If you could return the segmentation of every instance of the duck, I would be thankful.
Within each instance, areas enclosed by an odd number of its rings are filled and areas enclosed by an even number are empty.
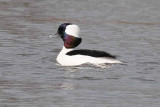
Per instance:
[[[78,47],[82,41],[82,38],[79,36],[80,30],[79,26],[75,24],[69,23],[64,23],[59,26],[59,27],[56,34],[54,34],[60,36],[63,41],[63,47],[59,54],[58,55],[56,59],[58,63],[62,66],[78,66],[87,64],[98,65],[96,66],[101,65],[108,64],[123,63],[115,58],[117,57],[111,54],[104,51],[97,50],[85,49],[77,49],[77,45]]]

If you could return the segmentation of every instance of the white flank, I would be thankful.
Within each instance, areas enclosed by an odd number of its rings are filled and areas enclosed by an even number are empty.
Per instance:
[[[95,65],[97,64],[110,63],[110,64],[115,63],[121,63],[121,62],[115,59],[111,58],[106,58],[106,57],[104,58],[100,57],[102,58],[90,57],[92,56],[78,55],[71,55],[73,56],[66,55],[66,53],[74,49],[66,49],[63,45],[63,48],[59,54],[57,58],[57,62],[61,64],[63,66],[75,66],[87,63],[95,64]]]

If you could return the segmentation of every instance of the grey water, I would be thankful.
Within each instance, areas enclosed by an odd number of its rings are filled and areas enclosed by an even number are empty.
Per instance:
[[[0,0],[0,107],[159,107],[160,103],[160,0],[87,0]],[[62,47],[63,43],[61,39],[57,37],[53,38],[49,38],[49,35],[56,33],[58,26],[66,22],[76,23],[81,29],[80,35],[84,41],[77,47],[79,48],[103,50],[117,56],[117,59],[126,64],[116,64],[106,68],[102,68],[91,66],[82,66],[77,68],[69,67],[63,67],[57,64],[56,58]]]

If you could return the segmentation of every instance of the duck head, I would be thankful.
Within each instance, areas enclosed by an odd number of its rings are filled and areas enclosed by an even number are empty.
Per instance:
[[[78,46],[81,42],[82,40],[79,36],[80,29],[77,25],[70,23],[64,23],[60,25],[58,29],[57,34],[61,37],[64,42],[64,47],[67,48],[74,48]]]

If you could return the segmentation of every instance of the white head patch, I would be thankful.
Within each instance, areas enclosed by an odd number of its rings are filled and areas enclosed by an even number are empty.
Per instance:
[[[74,37],[79,37],[80,28],[76,25],[68,25],[66,28],[65,32],[69,35],[76,36]]]

